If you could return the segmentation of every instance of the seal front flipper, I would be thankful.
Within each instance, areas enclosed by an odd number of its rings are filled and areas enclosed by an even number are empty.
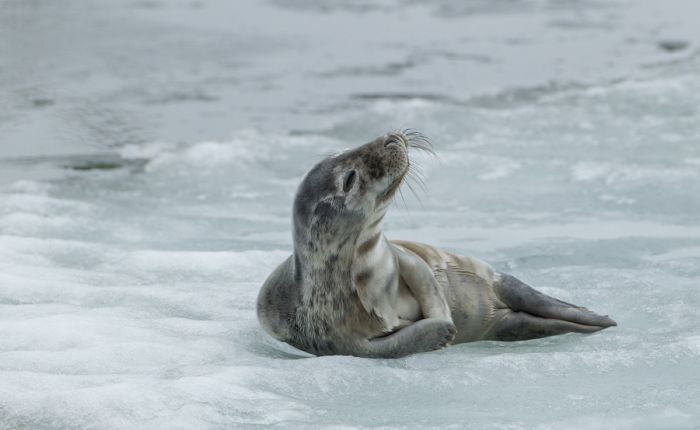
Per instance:
[[[493,289],[498,297],[511,310],[504,310],[505,314],[496,327],[494,331],[498,340],[522,340],[561,334],[570,332],[589,333],[617,325],[617,323],[607,316],[600,315],[587,309],[551,297],[532,288],[511,275],[499,273],[493,285]]]
[[[456,333],[456,328],[451,322],[440,319],[427,318],[418,321],[386,336],[365,341],[358,351],[354,351],[353,355],[359,355],[374,358],[397,358],[416,353],[432,351],[445,347],[453,340]]]
[[[446,321],[452,322],[451,311],[443,290],[435,277],[433,271],[425,261],[410,251],[396,244],[391,245],[399,265],[400,276],[404,281],[420,306],[424,317],[442,319]]]

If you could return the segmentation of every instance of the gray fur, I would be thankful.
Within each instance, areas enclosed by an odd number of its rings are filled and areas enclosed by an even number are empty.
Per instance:
[[[408,242],[388,242],[381,233],[381,225],[388,205],[405,177],[409,167],[408,148],[415,147],[425,150],[425,138],[414,132],[395,132],[380,137],[361,147],[321,161],[305,177],[298,189],[293,208],[294,253],[267,278],[259,294],[257,307],[258,317],[265,330],[277,339],[316,355],[336,354],[391,358],[438,349],[452,343],[480,340],[522,340],[571,332],[590,333],[616,324],[611,319],[542,294],[509,275],[495,273],[487,264],[478,260],[446,253],[430,246]]]
[[[499,282],[494,284],[494,290],[501,300],[511,309],[517,312],[521,312],[544,318],[568,321],[582,325],[604,328],[615,326],[615,322],[608,317],[599,315],[587,309],[548,296],[530,287],[511,275],[501,273]]]

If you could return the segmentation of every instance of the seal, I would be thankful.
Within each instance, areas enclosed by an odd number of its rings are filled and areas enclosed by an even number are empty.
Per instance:
[[[483,340],[518,341],[568,333],[592,333],[617,324],[612,319],[541,293],[510,275],[498,272],[482,260],[452,254],[424,244],[404,241],[390,241],[383,235],[382,226],[387,209],[410,170],[409,149],[432,151],[429,140],[417,131],[404,130],[389,133],[355,149],[326,158],[313,167],[302,180],[295,197],[293,209],[293,254],[275,269],[262,285],[257,302],[257,315],[262,326],[272,337],[315,355],[351,355],[363,357],[391,358],[440,349],[450,344]]]

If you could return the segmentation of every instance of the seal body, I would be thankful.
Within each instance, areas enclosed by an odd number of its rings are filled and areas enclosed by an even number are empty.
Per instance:
[[[258,296],[257,313],[262,326],[271,335],[300,349],[317,355],[338,354],[372,357],[396,357],[438,349],[452,343],[486,340],[524,340],[571,332],[591,333],[617,324],[609,318],[548,296],[531,288],[512,276],[494,271],[489,265],[477,259],[455,255],[424,244],[387,240],[382,232],[382,224],[388,207],[410,168],[408,149],[430,150],[427,140],[417,132],[392,132],[357,148],[323,160],[306,175],[297,192],[293,210],[294,253],[267,278]]]
[[[499,280],[499,275],[486,263],[478,259],[455,255],[427,245],[403,241],[395,241],[397,245],[415,254],[429,265],[438,283],[443,290],[450,309],[450,313],[457,330],[456,336],[453,343],[468,342],[480,340],[498,340],[493,338],[493,330],[502,316],[503,312],[510,309],[499,299],[492,286]]]
[[[495,271],[490,265],[480,259],[452,254],[428,245],[402,241],[394,241],[397,245],[414,253],[429,265],[449,304],[450,314],[457,329],[457,333],[453,343],[470,342],[480,340],[493,340],[506,341],[525,340],[572,332],[581,333],[591,333],[617,324],[607,316],[599,315],[585,308],[567,303],[544,294],[530,287],[511,275]]]

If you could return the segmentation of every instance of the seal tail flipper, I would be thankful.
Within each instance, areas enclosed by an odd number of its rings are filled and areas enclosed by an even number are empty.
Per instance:
[[[574,332],[575,333],[591,333],[602,330],[606,327],[596,325],[586,325],[564,320],[539,317],[526,312],[516,312],[508,310],[495,326],[490,334],[484,340],[514,341],[527,340],[540,338]]]
[[[512,310],[516,312],[525,312],[541,319],[552,319],[592,328],[596,331],[618,325],[615,321],[607,316],[600,315],[587,309],[551,297],[532,288],[511,275],[499,273],[500,277],[494,284],[494,290],[499,298]],[[589,331],[579,331],[580,327],[570,327],[578,330],[569,330],[577,332],[591,332]]]

